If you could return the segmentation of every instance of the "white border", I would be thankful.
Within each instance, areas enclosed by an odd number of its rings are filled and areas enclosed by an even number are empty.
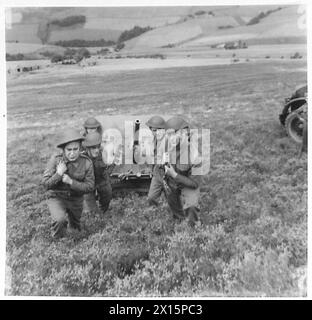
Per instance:
[[[0,298],[7,300],[21,300],[25,299],[36,300],[50,300],[54,299],[63,300],[79,300],[83,299],[92,300],[113,300],[117,302],[122,299],[128,299],[125,297],[82,298],[78,297],[12,297],[4,296],[5,263],[6,251],[6,150],[6,80],[5,57],[5,32],[4,7],[64,7],[69,6],[86,7],[99,6],[103,7],[136,6],[200,6],[243,5],[294,5],[303,4],[307,6],[308,54],[308,86],[311,87],[311,76],[310,72],[311,60],[311,53],[309,49],[312,45],[311,40],[311,20],[312,16],[311,11],[312,5],[307,0],[303,1],[294,1],[288,0],[280,1],[264,0],[260,1],[254,0],[245,1],[223,0],[222,1],[212,0],[193,1],[189,0],[180,1],[170,0],[138,0],[134,1],[118,0],[106,0],[103,6],[103,1],[87,0],[89,1],[57,0],[52,1],[46,0],[37,1],[31,0],[6,0],[1,2],[0,11],[0,70],[1,74],[0,89],[1,102],[0,105],[0,144],[1,148],[0,159],[0,179],[1,183],[0,188],[0,245]],[[251,300],[268,300],[272,299],[277,300],[302,300],[306,298],[258,298],[248,297],[244,298],[220,297],[193,297],[184,298],[180,296],[175,299],[192,301],[197,299],[214,300],[234,300],[238,299]],[[310,232],[308,232],[308,270],[312,270],[312,263],[311,259],[312,253]],[[308,214],[310,211],[310,196],[311,166],[308,162]],[[312,289],[311,272],[308,272],[308,280],[307,285],[308,295],[307,299],[311,299],[312,293]],[[132,300],[166,300],[175,298],[166,297],[162,298],[144,297],[133,297]],[[311,138],[312,134],[309,129],[309,138],[308,159],[310,159],[311,153]],[[308,215],[308,230],[311,230],[312,218]],[[311,123],[311,112],[308,111],[309,123]],[[308,102],[311,106],[311,94]]]

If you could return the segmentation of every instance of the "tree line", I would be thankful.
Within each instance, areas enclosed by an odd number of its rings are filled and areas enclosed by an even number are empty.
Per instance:
[[[66,27],[71,26],[77,24],[84,24],[86,21],[86,17],[83,15],[79,15],[75,16],[69,16],[63,19],[56,19],[52,20],[49,24],[51,25],[55,25],[61,27]]]
[[[112,46],[116,44],[114,41],[110,40],[106,40],[102,39],[98,40],[88,40],[78,39],[74,39],[72,40],[62,40],[54,42],[55,45],[65,47],[101,47]]]

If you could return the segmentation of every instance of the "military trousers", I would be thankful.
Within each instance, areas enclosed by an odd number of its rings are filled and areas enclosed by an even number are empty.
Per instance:
[[[173,218],[180,220],[187,218],[190,225],[193,226],[198,219],[198,214],[200,210],[199,207],[199,200],[200,190],[199,188],[195,189],[185,188],[180,189],[172,189],[166,190],[165,195],[170,209],[173,214]]]
[[[80,221],[83,207],[83,197],[81,196],[79,197],[70,197],[66,198],[58,197],[54,197],[47,200],[48,207],[52,218],[52,236],[55,237],[63,236],[66,230],[69,221],[69,227],[79,230],[81,229],[80,225]]]
[[[163,179],[160,174],[156,173],[155,175],[155,172],[152,178],[148,194],[148,200],[149,204],[154,205],[158,205],[158,203],[157,201],[161,195],[161,194],[164,189],[163,183]]]
[[[104,213],[108,210],[110,202],[112,198],[112,188],[110,183],[104,182],[106,183],[99,184],[95,186],[95,190],[92,192],[85,194],[83,198],[83,211],[86,212],[98,212],[99,210],[103,213]],[[97,205],[96,199],[96,195],[98,196],[99,204],[99,209]]]

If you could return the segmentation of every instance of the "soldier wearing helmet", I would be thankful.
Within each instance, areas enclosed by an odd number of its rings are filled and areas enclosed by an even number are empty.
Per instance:
[[[146,124],[150,129],[154,135],[155,138],[159,140],[160,140],[164,137],[165,131],[165,124],[166,126],[165,120],[161,117],[156,115],[156,116],[151,117],[146,123]]]
[[[189,144],[190,138],[189,125],[183,118],[175,116],[169,119],[166,123],[169,153],[169,164],[165,164],[165,173],[164,182],[167,187],[165,190],[165,195],[170,208],[173,213],[174,217],[179,219],[188,218],[189,225],[193,226],[198,219],[199,207],[199,202],[200,188],[199,190],[200,177],[192,175],[192,168],[200,165],[198,150],[196,150]]]
[[[165,129],[166,121],[161,117],[156,115],[150,118],[146,123],[152,132],[154,137],[154,162],[155,164],[153,168],[153,175],[150,186],[148,194],[148,201],[150,205],[158,205],[157,199],[160,197],[163,190],[163,184],[160,164],[162,155],[165,150],[165,138],[164,140],[165,133]]]
[[[110,202],[112,198],[112,189],[109,177],[109,167],[103,162],[102,155],[102,151],[101,147],[102,137],[98,132],[92,132],[87,134],[85,139],[83,143],[83,147],[85,148],[85,152],[92,161],[94,169],[95,183],[95,190],[89,193],[84,195],[84,211],[90,212],[99,211],[96,203],[96,192],[99,199],[100,209],[103,214],[108,210]]]
[[[103,130],[101,125],[99,121],[96,119],[92,117],[86,120],[83,125],[84,129],[83,137],[84,135],[85,137],[88,133],[93,132],[98,132],[102,137]]]
[[[94,176],[93,165],[90,159],[80,153],[81,143],[84,139],[76,129],[68,129],[62,135],[57,145],[62,151],[58,154],[52,156],[43,175],[42,184],[49,191],[47,204],[52,217],[52,237],[62,237],[67,229],[68,222],[71,230],[76,230],[81,231],[80,222],[83,206],[83,194],[90,192],[94,189]]]

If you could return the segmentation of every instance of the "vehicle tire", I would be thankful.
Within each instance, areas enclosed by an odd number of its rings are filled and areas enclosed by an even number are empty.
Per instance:
[[[304,124],[299,115],[297,112],[291,112],[287,117],[285,122],[285,126],[287,133],[296,143],[301,144],[302,144],[303,134],[303,128]]]

